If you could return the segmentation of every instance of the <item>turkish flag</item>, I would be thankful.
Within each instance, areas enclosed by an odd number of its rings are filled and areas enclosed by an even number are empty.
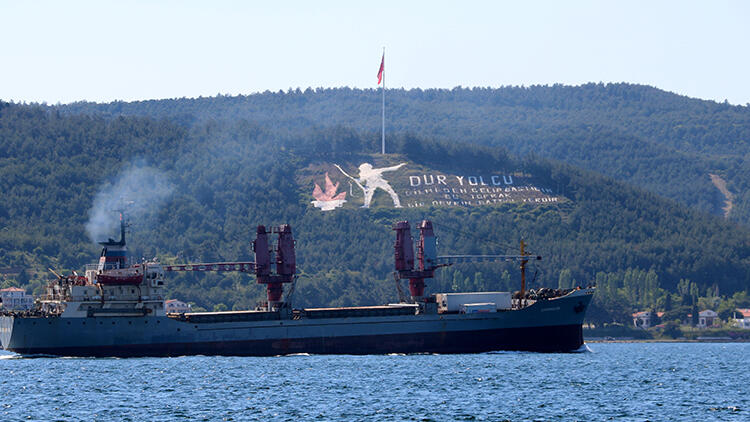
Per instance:
[[[377,76],[378,80],[378,85],[381,83],[384,71],[384,53],[383,55],[380,66]]]

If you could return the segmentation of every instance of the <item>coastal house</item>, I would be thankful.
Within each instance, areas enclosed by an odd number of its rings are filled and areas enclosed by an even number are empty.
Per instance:
[[[182,313],[191,312],[191,305],[176,299],[170,299],[165,302],[165,309],[166,313]]]
[[[25,289],[14,287],[8,287],[10,288],[0,289],[0,300],[3,310],[28,310],[32,308],[34,301],[33,296],[26,294]]]
[[[640,328],[646,329],[652,326],[652,313],[649,311],[641,311],[632,314],[634,326]]]
[[[718,315],[715,311],[708,309],[700,312],[699,311],[699,315],[697,327],[699,328],[703,328],[718,327],[720,322]]]
[[[645,329],[651,326],[651,311],[643,311],[637,312],[632,314],[634,326],[638,328],[643,328]]]
[[[657,318],[660,319],[664,314],[664,312],[656,312],[656,313],[649,311],[640,311],[632,314],[634,326],[638,328],[642,328],[645,329],[653,327],[658,322]]]
[[[734,314],[734,319],[738,327],[742,329],[750,329],[750,309],[741,309],[737,308]]]

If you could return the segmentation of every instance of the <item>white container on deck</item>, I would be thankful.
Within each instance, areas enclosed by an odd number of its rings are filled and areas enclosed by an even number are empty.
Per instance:
[[[511,309],[511,292],[471,292],[469,293],[439,293],[435,294],[439,312],[459,312],[461,305],[470,304],[494,303],[497,310]]]

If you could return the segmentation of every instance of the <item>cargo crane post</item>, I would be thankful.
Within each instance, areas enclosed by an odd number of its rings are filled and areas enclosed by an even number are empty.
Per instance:
[[[256,240],[252,243],[256,258],[256,271],[257,283],[266,284],[267,294],[267,310],[280,309],[283,305],[282,297],[283,291],[283,283],[290,283],[294,281],[296,269],[295,242],[293,238],[291,227],[287,224],[283,224],[274,232],[278,234],[278,241],[276,249],[276,274],[271,274],[271,256],[267,237],[268,233],[263,225],[258,225]]]
[[[163,271],[172,272],[190,271],[205,272],[234,272],[255,273],[258,284],[265,284],[267,292],[267,311],[283,308],[284,304],[282,299],[283,291],[283,283],[289,283],[294,281],[296,272],[295,244],[290,226],[285,224],[268,232],[263,224],[257,227],[256,238],[252,243],[252,247],[255,254],[255,262],[220,262],[189,264],[166,265]],[[275,249],[276,267],[276,273],[271,273],[271,251],[269,247],[268,233],[278,233],[278,242]]]
[[[425,284],[424,278],[433,278],[436,269],[442,266],[436,263],[436,242],[430,221],[424,220],[419,224],[420,236],[417,249],[418,269],[414,268],[414,261],[413,240],[408,221],[397,222],[393,229],[396,233],[396,242],[394,246],[396,276],[397,280],[404,279],[409,279],[409,289],[412,299],[417,302],[421,301],[424,295]]]
[[[396,241],[394,246],[396,279],[409,279],[409,289],[413,300],[418,303],[424,301],[425,278],[434,278],[435,270],[441,267],[448,266],[459,263],[476,262],[520,261],[521,277],[521,298],[523,298],[526,290],[525,269],[531,255],[525,249],[526,243],[521,239],[521,255],[457,255],[437,256],[436,240],[432,224],[429,220],[424,220],[419,224],[420,236],[417,249],[418,269],[414,270],[414,261],[413,242],[408,221],[397,222],[393,229],[396,233]],[[535,256],[535,260],[541,260],[542,256]]]

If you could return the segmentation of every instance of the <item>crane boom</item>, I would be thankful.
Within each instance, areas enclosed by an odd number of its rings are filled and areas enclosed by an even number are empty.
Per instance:
[[[214,262],[212,263],[180,264],[176,265],[166,265],[164,268],[165,271],[197,271],[206,272],[210,271],[225,272],[231,271],[238,272],[254,272],[256,267],[255,262]]]
[[[533,257],[529,255],[450,255],[446,256],[437,256],[437,263],[450,265],[460,263],[492,262],[505,261],[516,261],[527,260],[530,258],[541,260],[541,256],[537,256]]]
[[[283,283],[293,283],[296,278],[296,266],[295,243],[290,225],[284,224],[276,228],[267,229],[262,225],[257,226],[256,239],[251,243],[255,254],[255,262],[217,262],[186,264],[164,265],[164,271],[173,272],[232,272],[255,273],[257,283],[266,285],[267,295],[267,309],[281,308],[284,304],[282,299],[283,291]],[[276,247],[272,249],[267,237],[269,233],[278,234],[278,241]],[[276,263],[274,272],[271,264]]]

